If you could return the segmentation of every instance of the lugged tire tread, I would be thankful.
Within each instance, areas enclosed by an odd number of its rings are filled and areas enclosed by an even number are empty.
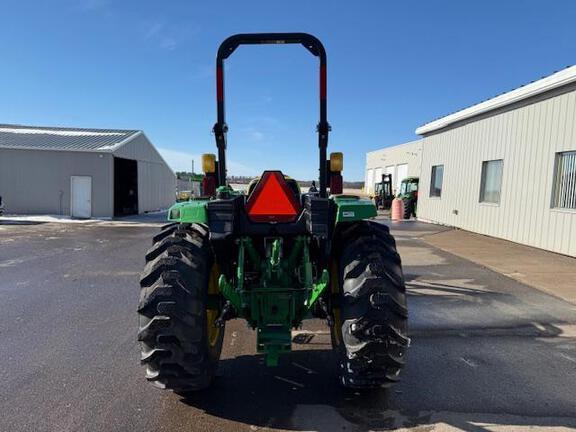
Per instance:
[[[407,336],[407,310],[404,279],[399,255],[396,251],[396,244],[387,226],[369,221],[361,221],[340,231],[341,240],[340,269],[342,329],[343,344],[340,348],[340,378],[343,385],[351,388],[362,389],[380,387],[388,387],[398,381],[400,371],[405,365],[405,353],[410,341]]]
[[[141,288],[138,310],[140,321],[138,339],[141,343],[141,362],[146,368],[146,379],[156,386],[181,392],[200,390],[207,387],[212,379],[221,348],[222,336],[216,349],[216,354],[209,352],[205,338],[205,307],[207,295],[206,289],[213,258],[209,243],[209,231],[205,226],[198,224],[168,224],[154,237],[155,243],[146,255],[147,263],[142,273],[140,282]]]
[[[403,201],[404,206],[403,218],[406,219],[410,219],[413,213],[414,203],[414,202],[413,198],[405,198]]]

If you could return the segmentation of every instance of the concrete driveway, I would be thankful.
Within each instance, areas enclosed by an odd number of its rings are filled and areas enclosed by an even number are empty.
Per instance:
[[[309,321],[304,329],[312,336],[283,359],[279,368],[264,368],[261,357],[254,354],[256,337],[241,321],[229,322],[218,380],[211,389],[187,399],[151,388],[145,381],[138,360],[136,306],[138,299],[138,275],[143,265],[143,255],[156,229],[151,225],[73,224],[0,225],[0,414],[0,431],[249,431],[262,430],[361,431],[391,429],[427,431],[432,430],[576,430],[576,306],[425,243],[421,238],[442,228],[414,222],[392,225],[403,261],[409,293],[411,347],[402,382],[388,392],[357,393],[344,391],[337,385],[327,329],[321,321]]]

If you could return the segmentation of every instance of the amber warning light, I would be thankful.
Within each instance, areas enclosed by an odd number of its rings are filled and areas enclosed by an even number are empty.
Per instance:
[[[300,206],[295,194],[288,186],[283,175],[280,171],[265,171],[254,190],[249,197],[247,203],[247,212],[250,219],[255,222],[291,222],[295,220],[300,211]]]

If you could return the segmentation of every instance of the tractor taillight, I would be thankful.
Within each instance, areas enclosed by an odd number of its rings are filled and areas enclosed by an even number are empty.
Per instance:
[[[300,211],[300,205],[294,193],[289,187],[280,171],[265,171],[255,188],[248,199],[246,208],[249,218],[255,222],[291,222],[295,220]]]

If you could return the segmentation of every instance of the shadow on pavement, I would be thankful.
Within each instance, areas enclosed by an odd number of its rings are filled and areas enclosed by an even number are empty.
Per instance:
[[[156,211],[158,212],[153,212],[136,215],[118,217],[114,217],[112,221],[122,222],[145,223],[151,223],[164,224],[168,223],[167,218],[167,211]]]
[[[485,432],[503,426],[510,430],[525,430],[531,427],[557,427],[576,428],[575,410],[576,388],[576,315],[573,306],[482,268],[435,250],[449,265],[406,266],[406,279],[409,297],[411,346],[400,384],[386,391],[356,392],[343,389],[338,384],[334,354],[326,343],[310,346],[311,350],[297,350],[283,357],[278,368],[265,368],[262,356],[246,355],[221,361],[221,375],[209,390],[184,397],[182,401],[213,416],[259,428],[274,428],[298,431],[311,430],[323,432],[385,430],[409,427],[427,431],[435,428],[476,432]]]
[[[346,390],[338,384],[334,353],[330,350],[299,350],[283,356],[279,368],[265,368],[262,355],[247,355],[220,361],[220,375],[211,388],[203,392],[185,395],[182,402],[203,410],[211,415],[255,426],[295,430],[302,430],[299,426],[293,424],[294,411],[298,406],[327,405],[336,409],[343,416],[356,420],[355,411],[370,409],[380,410],[386,403],[387,393],[383,390],[361,393]],[[319,418],[310,418],[311,424]],[[330,430],[342,430],[338,427]]]
[[[0,225],[24,225],[22,226],[29,225],[38,225],[46,223],[47,222],[31,221],[14,220],[6,219],[2,218],[1,220],[0,218]]]
[[[558,326],[548,323],[533,323],[532,328],[459,328],[460,334],[413,335],[413,344],[402,382],[391,389],[366,392],[349,391],[340,387],[337,380],[334,355],[331,350],[317,350],[296,351],[286,355],[278,368],[265,368],[262,355],[247,355],[221,361],[220,375],[210,390],[184,396],[182,401],[213,416],[249,425],[290,430],[312,430],[327,432],[347,430],[364,431],[445,424],[466,431],[488,431],[488,425],[505,425],[523,428],[530,426],[555,426],[576,427],[576,421],[573,417],[573,393],[560,390],[572,386],[575,377],[568,378],[565,371],[555,369],[555,361],[550,358],[545,366],[538,351],[553,352],[559,348],[576,350],[575,338],[556,338],[563,333]],[[509,338],[519,339],[512,347]]]

